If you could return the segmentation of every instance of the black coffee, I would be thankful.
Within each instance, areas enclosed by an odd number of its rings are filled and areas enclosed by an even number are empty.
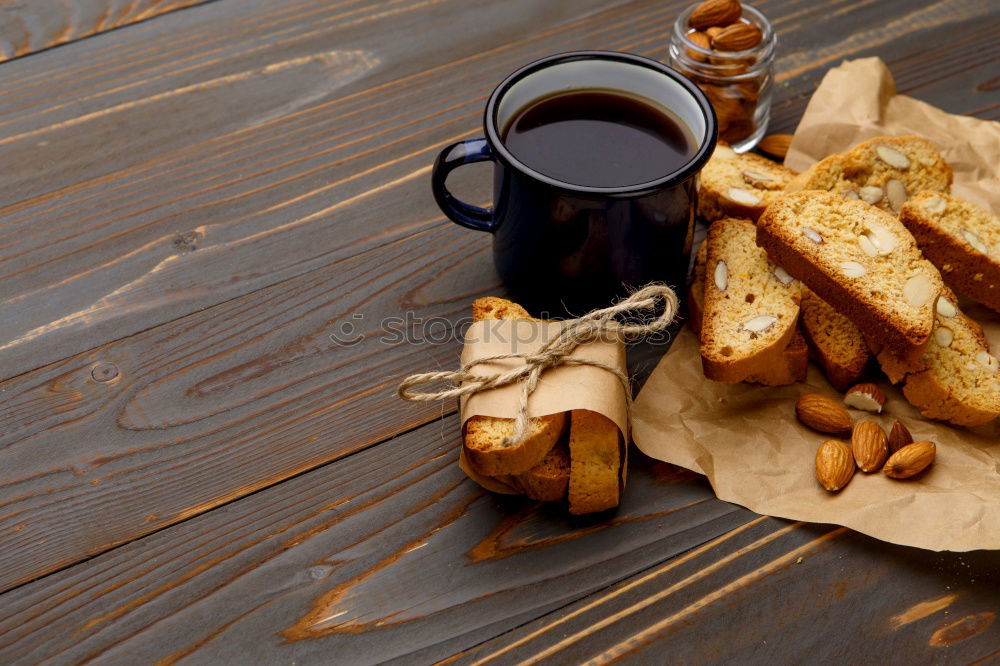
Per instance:
[[[695,154],[697,147],[691,131],[665,110],[638,98],[615,92],[600,90],[578,90],[558,94],[533,101],[517,112],[502,133],[504,144],[517,159],[538,172],[567,183],[583,186],[621,187],[654,181],[683,167]]]

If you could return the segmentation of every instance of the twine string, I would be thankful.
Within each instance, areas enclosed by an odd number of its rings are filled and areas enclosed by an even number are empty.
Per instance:
[[[513,433],[503,441],[503,446],[512,446],[526,439],[530,432],[531,420],[528,415],[528,399],[536,389],[542,373],[547,369],[563,365],[586,365],[600,368],[613,374],[623,386],[629,420],[631,419],[632,401],[628,374],[606,363],[570,355],[578,346],[601,339],[608,335],[617,335],[626,341],[638,339],[666,329],[673,321],[678,311],[678,300],[673,290],[666,285],[650,284],[610,307],[594,310],[579,318],[563,322],[559,334],[546,342],[540,349],[531,353],[504,353],[476,359],[462,365],[459,370],[422,373],[409,376],[398,386],[397,395],[403,400],[421,402],[453,399],[513,384],[522,384]],[[504,359],[523,359],[524,364],[504,371],[491,374],[471,371],[474,366]],[[616,319],[619,315],[658,311],[662,303],[662,309],[651,321],[620,324]],[[414,387],[449,381],[453,386],[443,390],[426,392],[414,391]]]

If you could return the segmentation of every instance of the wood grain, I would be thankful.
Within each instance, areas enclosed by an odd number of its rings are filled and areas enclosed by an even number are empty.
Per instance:
[[[439,657],[472,646],[746,523],[752,514],[715,499],[703,479],[677,468],[635,459],[626,500],[616,515],[571,521],[560,507],[491,496],[465,478],[457,466],[458,427],[454,418],[446,418],[125,546],[0,596],[0,662],[60,661],[235,663],[252,653],[256,663],[330,663],[370,664],[428,649]]]
[[[875,655],[890,656],[891,663],[969,663],[993,654],[1000,639],[1000,628],[993,621],[1000,604],[1000,552],[979,552],[967,554],[935,553],[885,544],[846,529],[761,518],[696,549],[458,655],[449,663],[466,664],[565,662],[607,663],[612,661],[642,664],[661,661],[667,653],[671,662],[690,664],[715,663],[765,664],[796,662],[823,663],[859,663]]]
[[[0,413],[0,532],[4,555],[0,560],[0,588],[4,589],[385,439],[442,414],[442,405],[408,405],[395,398],[394,387],[403,374],[452,364],[460,351],[454,331],[469,323],[468,303],[477,295],[499,289],[489,264],[487,238],[470,247],[469,234],[449,224],[388,245],[0,384],[5,407]]]
[[[484,97],[504,73],[549,48],[573,48],[603,36],[604,45],[625,45],[649,12],[607,11],[599,18],[575,18],[603,2],[541,4],[527,0],[499,6],[485,0],[462,4],[467,25],[458,31],[446,20],[455,3],[424,0],[330,3],[323,0],[298,0],[276,7],[265,0],[247,3],[225,0],[158,19],[159,32],[137,39],[127,29],[7,65],[10,93],[0,97],[0,149],[9,161],[39,166],[0,175],[0,191],[11,204],[0,210],[0,304],[9,315],[0,321],[0,373],[9,376],[337,261],[419,229],[439,215],[427,188],[431,161],[443,143],[477,134]],[[73,73],[72,51],[93,49],[101,42],[96,63],[86,58]],[[487,200],[488,179],[470,194]],[[58,84],[58,100],[48,93]]]
[[[0,62],[26,55],[141,21],[179,9],[195,5],[208,0],[132,0],[125,2],[118,0],[34,0],[22,2],[8,0],[0,4]]]
[[[554,51],[585,47],[629,50],[663,59],[667,36],[680,2],[633,1],[595,11],[606,3],[541,3],[523,0],[502,8],[485,0],[462,3],[422,0],[363,3],[296,0],[276,8],[262,0],[246,3],[221,0],[156,19],[157,32],[132,36],[135,26],[5,65],[9,89],[0,98],[0,151],[11,162],[35,166],[0,173],[0,192],[10,204],[0,209],[0,304],[8,314],[0,323],[0,376],[10,376],[334,262],[422,227],[437,214],[426,186],[430,161],[442,143],[478,133],[483,100],[495,83],[516,66]],[[834,58],[846,47],[885,54],[913,93],[923,85],[946,86],[949,109],[997,114],[987,86],[996,54],[995,24],[986,5],[970,0],[945,0],[901,14],[894,34],[876,30],[839,48],[835,30],[851,31],[853,22],[875,21],[882,5],[842,1],[824,4],[770,1],[761,4],[783,32],[775,128],[790,129],[829,62],[809,64],[810,49],[822,46]],[[917,55],[956,29],[983,45],[964,56],[941,54],[945,64],[931,67]],[[489,198],[485,182],[471,194]],[[961,65],[962,79],[948,80]]]
[[[457,345],[379,339],[380,321],[392,315],[438,316],[438,334],[460,328],[472,297],[499,289],[488,259],[489,239],[444,223],[427,191],[428,165],[442,143],[478,133],[483,98],[504,74],[534,57],[572,48],[612,48],[664,58],[670,25],[682,2],[485,0],[219,0],[4,64],[0,108],[0,154],[15,167],[0,174],[0,379],[0,428],[0,590],[20,586],[0,596],[0,660],[233,662],[253,656],[261,661],[412,661],[533,658],[657,660],[783,662],[802,655],[871,656],[881,647],[916,662],[996,658],[997,559],[992,554],[937,555],[890,547],[843,531],[762,520],[713,499],[701,480],[646,461],[638,465],[622,513],[606,523],[570,523],[558,510],[493,499],[462,479],[449,457],[457,435],[451,407],[402,405],[391,394],[396,378],[413,370],[454,365]],[[996,79],[1000,19],[986,2],[760,1],[782,35],[772,130],[791,131],[824,71],[844,57],[881,54],[896,75],[899,89],[953,111],[1000,118]],[[488,201],[488,179],[468,176],[458,182],[470,200]],[[339,345],[329,337],[349,324],[366,337],[356,345]],[[832,626],[864,638],[828,645]]]

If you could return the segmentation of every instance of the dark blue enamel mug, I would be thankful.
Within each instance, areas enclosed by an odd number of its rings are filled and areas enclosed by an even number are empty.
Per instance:
[[[682,293],[688,271],[696,206],[696,176],[713,152],[717,138],[716,119],[709,100],[693,83],[670,67],[643,57],[624,53],[597,51],[579,51],[550,56],[527,65],[507,77],[491,94],[484,115],[485,137],[457,142],[445,148],[435,162],[432,175],[433,194],[442,211],[458,225],[493,234],[493,261],[511,296],[537,315],[566,316],[609,304],[632,288],[654,281],[666,282]],[[605,187],[564,182],[525,165],[503,144],[503,130],[521,110],[536,100],[574,90],[607,90],[642,99],[667,111],[689,129],[695,143],[689,161],[649,181],[632,185]],[[494,162],[493,208],[481,208],[458,200],[446,189],[447,174],[461,165],[485,161]]]

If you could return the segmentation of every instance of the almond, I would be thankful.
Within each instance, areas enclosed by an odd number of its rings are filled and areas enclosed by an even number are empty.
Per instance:
[[[859,468],[865,473],[877,471],[884,465],[889,454],[888,439],[884,430],[876,423],[869,421],[865,421],[857,424],[854,428],[852,435],[852,452]]]
[[[788,273],[784,268],[780,266],[776,266],[774,272],[775,277],[783,284],[788,285],[796,279]]]
[[[906,155],[894,148],[886,145],[880,145],[875,148],[876,155],[884,162],[890,166],[902,170],[908,169],[910,165],[910,161]]]
[[[882,199],[884,194],[883,189],[877,186],[865,186],[860,188],[859,193],[860,199],[869,204],[873,205]]]
[[[698,31],[687,34],[688,40],[697,47],[707,50],[711,49],[710,39],[707,34]],[[685,51],[689,57],[695,60],[703,62],[707,60],[707,55],[690,48]]]
[[[803,424],[818,431],[848,437],[853,430],[853,419],[844,407],[837,402],[827,397],[813,393],[806,393],[801,396],[796,405],[796,415]]]
[[[728,285],[728,270],[726,262],[721,260],[717,264],[714,273],[714,280],[719,291],[725,291]]]
[[[761,199],[749,191],[734,187],[729,187],[726,193],[727,198],[736,203],[751,206],[757,206],[763,203]]]
[[[858,192],[852,189],[847,189],[841,197],[845,200],[859,200],[860,198]]]
[[[958,312],[956,306],[947,299],[942,296],[938,299],[936,306],[937,313],[942,316],[948,318],[952,318],[956,316]]]
[[[883,471],[889,478],[902,479],[911,478],[925,469],[934,461],[936,453],[936,447],[934,443],[929,441],[920,441],[905,446],[892,455],[885,464]]]
[[[759,315],[748,320],[743,324],[743,328],[755,334],[762,334],[766,332],[778,321],[777,317],[770,315]]]
[[[762,40],[762,33],[759,27],[750,23],[736,23],[725,28],[712,39],[712,47],[720,51],[742,51],[756,47]]]
[[[885,398],[883,394],[875,384],[869,383],[861,383],[850,388],[844,398],[844,403],[849,406],[866,411],[880,414],[885,402]]]
[[[895,453],[906,446],[913,443],[913,439],[907,427],[900,421],[896,419],[888,437],[888,444],[891,452]]]
[[[978,235],[971,231],[963,228],[961,233],[965,240],[975,249],[985,254],[989,254],[989,247],[982,241]]]
[[[920,273],[907,280],[902,289],[902,293],[906,302],[915,307],[921,307],[925,305],[934,297],[938,295],[934,291],[933,284],[930,278],[924,273]]]
[[[925,205],[927,211],[935,215],[943,213],[946,210],[947,204],[946,200],[939,196],[932,196],[926,200]]]
[[[774,157],[781,159],[786,157],[793,135],[789,134],[772,134],[764,137],[757,146],[760,150]]]
[[[710,39],[710,40],[720,33],[724,29],[721,27],[716,25],[705,29],[705,33]]]
[[[850,449],[845,443],[835,440],[827,440],[818,449],[815,460],[815,468],[817,480],[828,492],[837,492],[847,485],[855,473],[855,463]]]
[[[846,277],[851,278],[858,278],[863,276],[867,273],[867,269],[860,263],[852,261],[843,261],[840,266],[842,274]]]
[[[696,7],[689,16],[689,25],[698,30],[703,30],[714,26],[725,27],[739,20],[742,14],[742,8],[738,0],[707,0]]]
[[[950,347],[954,337],[953,331],[949,328],[944,326],[940,326],[935,330],[934,337],[936,343],[940,346],[944,348]]]
[[[824,242],[821,234],[815,230],[811,228],[807,227],[801,227],[801,232],[808,238],[815,243],[820,244]]]
[[[898,213],[908,199],[908,193],[904,183],[897,179],[891,179],[886,184],[886,195],[892,210]]]

